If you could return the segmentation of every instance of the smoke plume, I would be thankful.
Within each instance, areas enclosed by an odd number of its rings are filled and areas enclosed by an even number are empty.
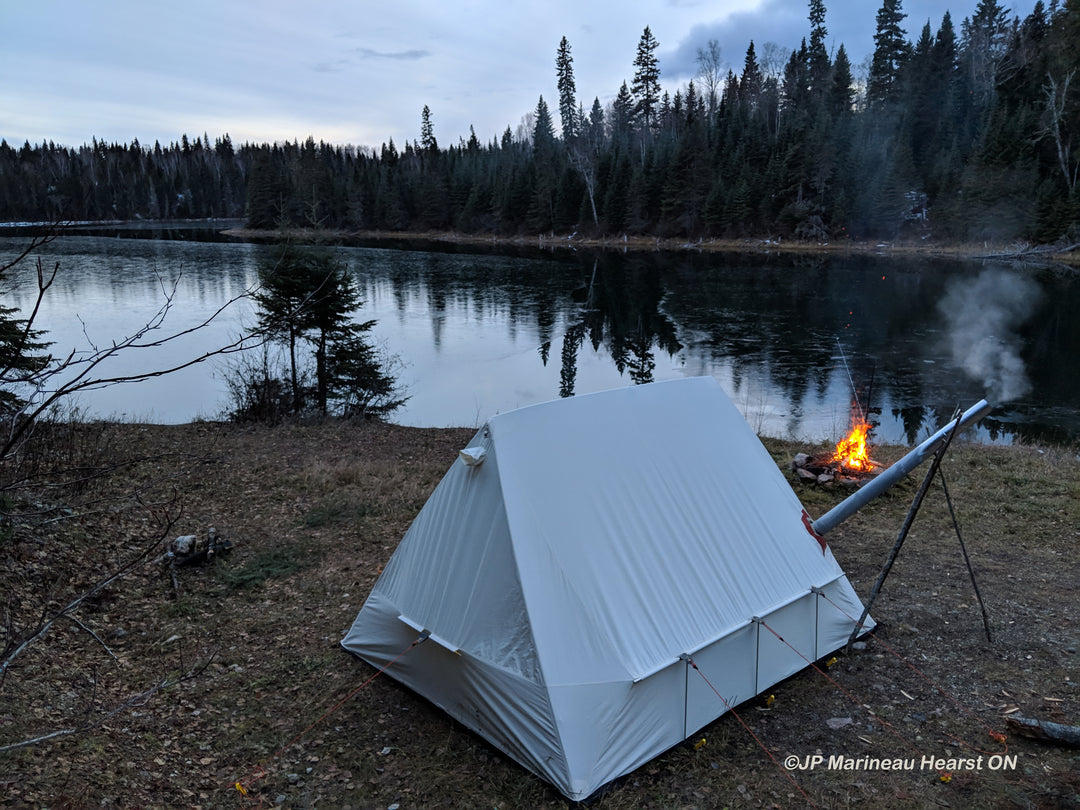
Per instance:
[[[1031,279],[1003,269],[987,269],[973,281],[957,279],[950,284],[938,307],[948,327],[947,337],[954,363],[962,368],[969,377],[983,384],[987,399],[997,405],[1022,397],[1031,389],[1021,354],[1022,340],[1017,330],[1033,314],[1041,296],[1039,285]]]

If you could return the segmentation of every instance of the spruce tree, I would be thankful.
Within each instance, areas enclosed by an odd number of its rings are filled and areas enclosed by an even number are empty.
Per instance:
[[[547,104],[541,94],[535,110],[533,137],[533,148],[534,158],[539,161],[549,160],[554,155],[554,148],[555,138],[553,121]]]
[[[535,124],[533,132],[533,161],[535,169],[535,192],[530,212],[531,224],[533,228],[543,231],[553,228],[555,216],[555,197],[559,168],[556,163],[556,155],[554,127],[549,108],[541,95],[535,111]]]
[[[310,297],[326,276],[310,256],[289,245],[284,245],[274,257],[261,265],[259,271],[259,287],[253,297],[258,307],[257,328],[273,342],[284,344],[288,352],[289,366],[288,370],[291,395],[291,412],[296,413],[303,409],[305,399],[301,381],[299,348],[300,342],[310,329],[310,321],[307,306]]]
[[[589,115],[586,132],[588,137],[589,145],[595,155],[599,155],[599,152],[605,140],[605,115],[603,107],[600,102],[598,97],[594,97],[594,101],[591,109]]]
[[[736,84],[739,101],[746,106],[747,110],[751,112],[756,109],[763,87],[763,75],[756,58],[754,43],[751,41],[746,52],[742,74]]]
[[[435,138],[431,113],[429,106],[425,104],[422,109],[421,122],[421,134],[420,147],[426,152],[435,153],[438,149],[437,140]]]
[[[932,71],[935,78],[933,103],[937,105],[944,129],[953,130],[957,113],[956,98],[959,65],[957,40],[950,13],[946,11],[943,16],[941,24],[935,36],[932,54]]]
[[[808,68],[810,89],[815,97],[822,98],[828,94],[831,72],[831,66],[825,42],[828,33],[825,23],[826,10],[823,0],[810,0],[809,7],[809,19],[811,26],[811,33],[808,51]]]
[[[257,317],[258,329],[274,341],[284,344],[289,352],[289,384],[292,395],[292,413],[298,413],[311,406],[321,414],[328,414],[331,400],[336,397],[348,403],[355,413],[358,401],[367,404],[378,402],[390,409],[402,403],[392,396],[396,386],[379,364],[364,335],[375,322],[355,323],[352,317],[362,304],[358,289],[345,265],[324,252],[284,245],[275,256],[259,267],[260,286],[254,297],[258,307]],[[300,342],[310,345],[315,364],[313,386],[302,385]]]
[[[50,356],[42,352],[51,344],[43,339],[43,332],[33,328],[32,319],[18,318],[19,309],[0,304],[0,418],[8,419],[14,415],[25,402],[20,389],[48,365]],[[0,267],[0,293],[7,293],[11,284],[11,277],[20,259]],[[45,285],[43,292],[53,283],[49,273],[45,271],[39,258],[38,263],[39,283]]]
[[[900,89],[900,75],[909,55],[909,45],[906,39],[906,31],[901,26],[902,20],[907,16],[902,10],[902,0],[883,0],[883,4],[876,17],[876,31],[874,35],[875,48],[873,53],[867,88],[868,103],[872,107],[880,107],[897,100]]]
[[[660,45],[647,25],[639,41],[636,57],[633,63],[636,69],[631,87],[635,104],[634,110],[644,130],[651,131],[656,123],[656,112],[660,97],[660,73],[659,62],[655,52]]]
[[[633,99],[626,82],[624,80],[612,104],[612,115],[611,130],[613,139],[620,140],[625,140],[632,130],[635,120]]]
[[[811,111],[808,66],[809,49],[804,38],[798,51],[793,51],[784,69],[783,80],[783,105],[785,128],[788,132],[802,130],[808,122]]]
[[[374,326],[375,321],[345,324],[337,336],[327,360],[328,397],[335,407],[335,413],[346,418],[381,418],[404,405],[408,398],[404,396],[398,382],[386,368],[375,347],[364,336]]]
[[[564,35],[559,45],[556,60],[557,86],[559,94],[559,106],[563,141],[569,142],[575,139],[580,133],[582,123],[577,114],[576,87],[573,70],[573,61],[569,42]]]
[[[853,113],[854,93],[854,82],[850,62],[843,44],[840,44],[833,65],[833,72],[828,101],[828,110],[833,117],[848,117]]]
[[[904,103],[906,115],[903,124],[905,131],[900,135],[909,139],[917,163],[923,156],[925,151],[931,144],[937,118],[942,111],[933,107],[935,78],[934,71],[934,40],[929,22],[926,22],[913,48],[904,73]]]

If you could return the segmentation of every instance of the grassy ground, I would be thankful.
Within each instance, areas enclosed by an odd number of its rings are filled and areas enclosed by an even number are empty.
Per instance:
[[[84,469],[130,459],[101,478],[63,489],[21,490],[5,507],[23,515],[2,524],[0,584],[5,640],[17,639],[121,563],[149,549],[155,537],[218,531],[236,547],[211,565],[177,569],[177,592],[166,569],[149,559],[58,623],[17,658],[0,686],[0,747],[59,730],[84,729],[0,754],[0,803],[12,807],[250,807],[433,807],[559,808],[566,804],[558,793],[384,675],[345,701],[374,671],[337,645],[406,528],[472,431],[338,424],[266,428],[197,424],[180,426],[91,425],[67,436],[57,464]],[[593,804],[598,808],[827,807],[1065,807],[1080,802],[1080,756],[1073,750],[1010,736],[1006,746],[1016,765],[992,770],[988,757],[1006,750],[987,731],[1004,731],[1007,712],[1080,725],[1077,540],[1080,535],[1080,460],[1072,449],[952,447],[944,469],[995,634],[989,643],[940,488],[933,488],[874,611],[882,639],[838,659],[826,672],[856,700],[810,669],[772,689],[775,701],[744,704],[738,711],[773,756],[909,757],[984,758],[980,768],[958,766],[947,784],[932,770],[891,771],[819,767],[786,775],[730,714],[703,730],[704,746],[680,745],[621,780]],[[864,598],[896,536],[919,481],[910,478],[831,533],[830,546]],[[843,492],[791,482],[815,516],[842,498]],[[770,440],[765,443],[783,470],[796,452],[813,449]],[[879,461],[896,460],[899,448],[878,448]]]

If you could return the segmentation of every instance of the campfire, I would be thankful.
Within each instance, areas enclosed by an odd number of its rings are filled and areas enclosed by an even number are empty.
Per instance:
[[[792,469],[801,480],[823,483],[836,482],[854,487],[858,487],[877,474],[881,466],[870,458],[869,435],[873,427],[860,412],[853,410],[851,430],[837,444],[832,453],[813,456],[803,453],[797,454],[792,462]]]
[[[868,438],[871,427],[870,423],[860,417],[854,420],[850,431],[837,445],[835,450],[828,463],[836,466],[842,471],[870,472],[876,464],[870,459]]]

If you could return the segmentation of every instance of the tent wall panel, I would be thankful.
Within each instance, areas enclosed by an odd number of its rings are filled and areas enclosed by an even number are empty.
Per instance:
[[[807,666],[807,661],[816,660],[817,609],[816,604],[819,597],[810,591],[795,602],[767,613],[760,618],[765,625],[758,628],[758,677],[756,693],[760,693]]]
[[[511,671],[496,668],[465,653],[455,654],[428,639],[395,661],[387,673],[405,686],[421,694],[433,704],[533,772],[556,784],[568,782],[566,762],[547,691],[544,687]],[[364,651],[359,656],[377,668],[385,667],[418,638],[418,633],[403,621],[378,621],[374,609],[380,605],[369,600],[364,623],[349,631],[364,634]],[[394,606],[385,606],[385,617],[395,612]]]
[[[818,622],[818,648],[821,656],[845,646],[863,611],[863,606],[845,576],[821,588],[824,596],[819,595],[817,600]],[[872,630],[875,625],[873,618],[867,617],[863,630]]]
[[[582,763],[565,793],[587,796],[611,779],[604,775],[628,773],[683,740],[684,680],[680,667],[674,665],[640,682],[624,681],[618,684],[600,684],[551,689],[553,707],[560,718],[560,728],[568,757]]]
[[[679,664],[686,672],[685,738],[712,722],[727,710],[724,701],[732,707],[756,695],[758,627],[749,622],[692,655],[700,674],[683,661]]]

